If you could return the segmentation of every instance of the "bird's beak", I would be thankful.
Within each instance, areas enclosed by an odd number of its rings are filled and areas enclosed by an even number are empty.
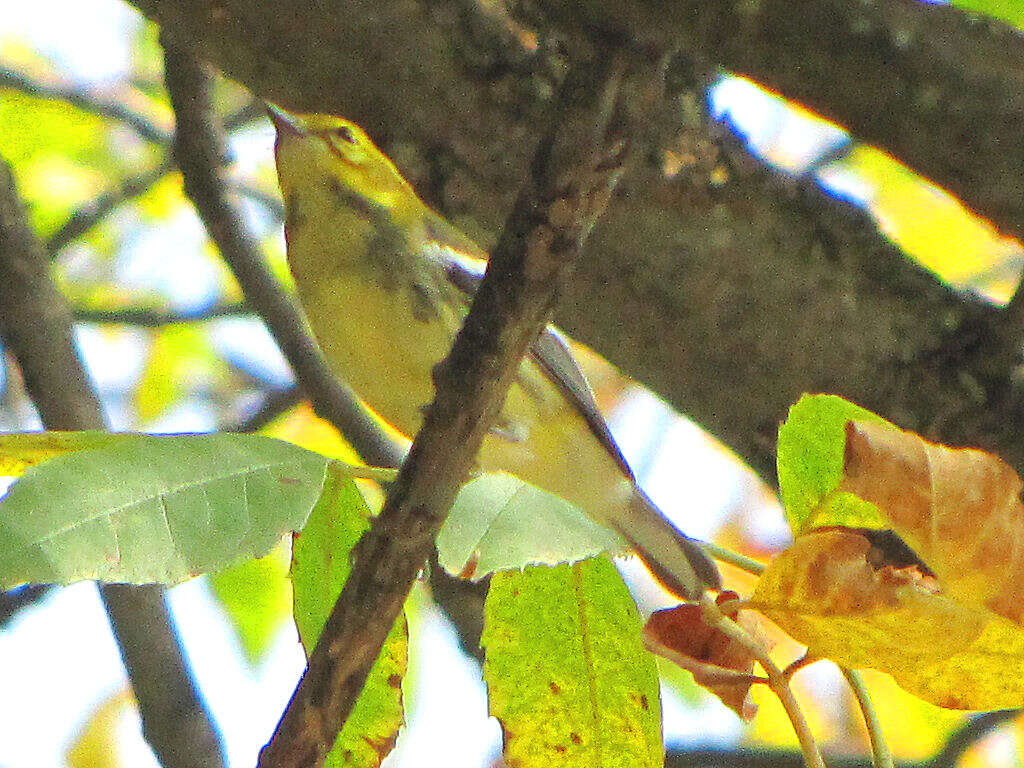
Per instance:
[[[304,135],[305,131],[298,123],[293,116],[271,103],[265,101],[265,106],[268,114],[280,136],[295,136]]]

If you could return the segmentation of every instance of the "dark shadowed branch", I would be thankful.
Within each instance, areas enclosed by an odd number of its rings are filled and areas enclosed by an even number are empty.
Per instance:
[[[48,430],[104,429],[103,414],[75,349],[70,310],[51,280],[45,250],[30,229],[9,166],[0,162],[0,313],[0,334],[20,365],[27,390]],[[190,675],[160,586],[104,585],[100,591],[138,702],[146,738],[164,768],[216,768],[223,765],[222,746]]]
[[[690,106],[701,102],[703,89],[680,91],[672,106],[687,122],[665,148],[696,160],[668,178],[657,154],[630,171],[587,245],[587,264],[558,307],[556,322],[724,441],[771,482],[776,426],[800,392],[827,391],[844,396],[934,440],[985,447],[1024,469],[1024,411],[1013,346],[995,334],[998,313],[968,295],[951,290],[887,242],[869,216],[807,184],[750,168],[702,166],[715,137]],[[490,244],[524,170],[547,103],[551,71],[557,70],[557,45],[529,51],[480,31],[462,0],[407,4],[357,0],[335,7],[304,0],[285,0],[289,13],[261,0],[134,0],[136,4],[262,96],[303,111],[334,112],[358,121],[386,148],[402,147],[398,164],[420,191],[480,243]],[[1015,139],[997,148],[977,126],[1013,130],[1023,68],[1006,65],[1019,47],[1019,36],[950,8],[892,0],[862,6],[834,0],[771,1],[752,5],[693,3],[682,29],[692,36],[680,56],[712,58],[715,40],[738,70],[744,55],[764,73],[806,80],[823,101],[857,95],[850,108],[902,132],[896,85],[909,71],[918,94],[928,92],[926,72],[938,77],[936,94],[952,95],[933,111],[918,108],[903,137],[908,164],[970,154],[972,178],[992,181],[994,201],[1019,188],[1021,143]],[[879,69],[844,69],[829,62],[861,53]],[[953,142],[958,125],[957,99],[969,100],[970,129]],[[633,1],[599,6],[603,13],[655,6]],[[986,55],[957,58],[976,44]],[[733,18],[742,8],[751,11],[749,23]],[[938,38],[956,43],[935,50]],[[796,56],[818,63],[806,68]],[[991,163],[992,176],[977,170]]]

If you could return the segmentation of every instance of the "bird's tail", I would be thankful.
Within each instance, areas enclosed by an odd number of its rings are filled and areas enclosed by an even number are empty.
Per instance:
[[[629,513],[621,525],[616,525],[617,530],[629,543],[663,586],[678,597],[696,600],[705,588],[721,589],[721,576],[712,559],[697,543],[676,529],[646,495],[639,488],[635,488],[629,502]]]

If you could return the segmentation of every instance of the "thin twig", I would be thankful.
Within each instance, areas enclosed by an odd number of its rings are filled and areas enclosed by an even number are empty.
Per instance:
[[[46,250],[52,257],[68,244],[81,237],[123,204],[145,194],[158,182],[175,169],[174,157],[165,157],[159,164],[125,179],[113,188],[86,202],[70,216],[60,228],[46,241]],[[262,204],[279,220],[284,216],[280,204],[253,185],[238,183],[239,193]],[[253,120],[253,106],[245,106],[225,119],[225,126],[240,127]],[[170,146],[170,138],[162,144]]]
[[[129,177],[113,188],[88,201],[75,211],[55,233],[49,237],[46,243],[46,251],[52,257],[67,245],[85,234],[122,204],[144,194],[174,168],[173,163],[166,160],[156,166]]]
[[[225,317],[251,315],[254,311],[243,302],[216,304],[200,311],[181,313],[153,309],[132,307],[113,309],[95,309],[81,308],[72,310],[75,322],[101,324],[126,325],[153,328],[179,324],[199,323]]]
[[[787,665],[783,670],[783,674],[789,681],[800,671],[813,664],[823,660],[822,658],[814,655],[809,651],[805,651],[804,655]],[[719,607],[725,612],[725,604]]]
[[[367,675],[417,575],[431,553],[435,537],[488,429],[495,419],[525,351],[548,320],[559,288],[567,281],[582,243],[605,206],[626,161],[629,142],[607,136],[607,91],[616,89],[618,69],[606,66],[573,70],[552,106],[555,123],[536,151],[530,177],[516,200],[469,313],[448,357],[435,369],[436,394],[397,481],[392,486],[383,509],[356,548],[354,565],[309,661],[308,667],[273,737],[259,758],[261,768],[308,768],[319,764],[329,751],[360,694]]]
[[[335,378],[308,330],[300,310],[269,270],[259,244],[251,234],[229,198],[228,186],[223,178],[222,167],[226,153],[224,132],[217,122],[212,102],[210,76],[190,52],[165,40],[165,78],[177,119],[175,156],[183,174],[186,190],[209,234],[240,284],[247,302],[257,311],[295,373],[296,379],[311,401],[316,412],[339,429],[368,463],[377,466],[398,466],[403,456],[402,448],[387,438],[351,390]]]
[[[871,746],[873,764],[875,768],[895,768],[892,754],[885,739],[880,720],[864,681],[857,671],[841,667],[844,676],[848,682],[861,710]]]
[[[104,429],[102,409],[90,385],[74,345],[71,312],[49,276],[49,265],[43,246],[30,229],[9,166],[0,161],[0,285],[3,291],[0,303],[0,336],[18,361],[24,377],[25,386],[48,429]],[[222,746],[186,665],[179,640],[169,616],[163,590],[156,586],[104,585],[100,591],[138,702],[144,733],[163,768],[218,768],[224,764]]]
[[[0,86],[15,89],[27,94],[47,99],[63,101],[84,111],[101,117],[115,120],[129,127],[142,138],[153,143],[167,145],[172,135],[141,114],[120,103],[100,97],[86,89],[67,84],[46,83],[0,64]]]
[[[708,554],[717,559],[726,562],[754,575],[761,575],[767,566],[760,562],[728,549],[714,543],[701,541],[699,544]]]
[[[722,613],[711,596],[706,594],[701,597],[700,603],[705,621],[747,649],[765,671],[769,686],[779,699],[794,729],[808,768],[825,768],[825,764],[806,720],[789,684],[789,679],[775,663],[766,649],[762,645],[737,623]]]
[[[370,480],[380,484],[388,484],[394,482],[397,478],[399,469],[389,468],[374,467],[346,462],[339,460],[333,460],[331,463],[338,469],[342,475],[352,478]]]

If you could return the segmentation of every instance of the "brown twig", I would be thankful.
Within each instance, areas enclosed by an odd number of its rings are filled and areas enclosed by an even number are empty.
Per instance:
[[[82,236],[119,206],[129,200],[142,195],[174,168],[170,161],[165,161],[152,168],[145,170],[122,181],[115,187],[99,195],[76,210],[54,234],[50,236],[46,242],[46,250],[52,257],[68,244]]]
[[[216,304],[203,310],[181,313],[155,309],[132,307],[112,309],[95,309],[81,308],[72,310],[74,322],[102,324],[129,325],[140,327],[154,328],[177,324],[198,323],[220,318],[252,314],[252,310],[243,302]]]
[[[269,271],[258,243],[250,233],[231,200],[222,171],[226,151],[223,129],[218,122],[211,97],[211,77],[200,62],[186,49],[165,38],[165,79],[177,120],[173,152],[183,175],[186,190],[209,234],[241,286],[247,301],[263,319],[317,413],[340,429],[368,463],[379,466],[397,466],[402,456],[401,448],[385,437],[375,422],[348,387],[335,378],[307,328],[300,310]]]
[[[619,70],[604,60],[601,66],[581,67],[573,71],[553,104],[555,120],[536,151],[530,175],[513,206],[472,307],[448,357],[435,370],[436,396],[382,511],[356,549],[355,564],[312,655],[306,671],[272,739],[260,756],[260,768],[306,768],[321,763],[343,726],[413,582],[433,548],[434,539],[490,425],[496,416],[524,352],[548,320],[558,294],[590,229],[603,210],[626,161],[628,143],[607,136],[610,106],[618,81]]]
[[[105,118],[118,121],[130,128],[143,139],[156,144],[167,144],[170,139],[170,134],[143,115],[116,101],[105,99],[83,88],[69,84],[47,83],[0,64],[0,86],[14,89],[33,96],[65,102],[84,111]]]
[[[42,245],[30,229],[9,166],[0,163],[0,334],[20,365],[27,389],[48,429],[101,429],[105,426],[102,411],[75,350],[70,310],[49,276],[49,265]],[[105,585],[100,589],[142,716],[144,734],[164,768],[216,768],[224,764],[222,746],[192,680],[166,606],[163,590],[156,586]]]

